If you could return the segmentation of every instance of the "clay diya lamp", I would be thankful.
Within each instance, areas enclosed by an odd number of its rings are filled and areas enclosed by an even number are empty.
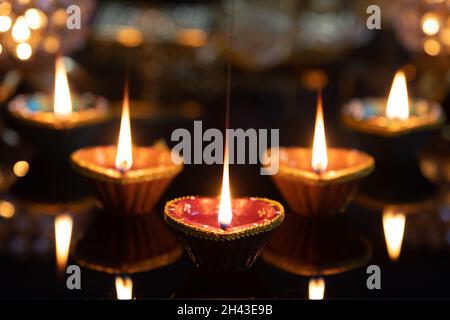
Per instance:
[[[409,99],[405,75],[402,71],[398,71],[394,78],[389,95],[387,100],[383,98],[371,98],[355,99],[344,105],[341,111],[341,118],[344,125],[353,131],[356,138],[364,150],[374,155],[379,166],[393,166],[397,165],[399,170],[406,171],[417,170],[417,152],[431,132],[441,126],[445,120],[445,115],[441,105],[419,98]]]
[[[326,144],[322,103],[319,95],[316,117],[313,148],[287,147],[268,150],[268,152],[279,152],[279,171],[271,177],[293,212],[309,216],[318,216],[331,215],[343,212],[356,193],[360,180],[370,174],[374,168],[374,159],[369,155],[363,152],[351,149],[333,148],[327,148]]]
[[[176,165],[171,158],[171,152],[166,146],[159,143],[151,147],[143,147],[133,146],[131,136],[130,119],[127,89],[126,89],[121,121],[119,138],[117,146],[96,146],[83,148],[76,151],[71,155],[71,161],[74,169],[87,178],[94,187],[104,212],[128,215],[150,213],[164,191],[173,179],[182,169],[182,163]]]
[[[166,203],[164,211],[165,220],[176,232],[183,242],[186,249],[196,266],[206,269],[217,271],[238,271],[250,268],[262,250],[271,232],[281,224],[284,218],[284,207],[276,201],[260,198],[231,198],[228,168],[228,150],[226,146],[221,197],[200,197],[192,196],[175,199]]]
[[[112,114],[107,100],[103,97],[88,93],[78,95],[70,92],[64,61],[62,57],[57,57],[55,64],[55,85],[53,97],[42,93],[36,93],[28,95],[18,95],[8,104],[8,113],[16,125],[18,130],[28,139],[38,146],[40,156],[50,158],[67,159],[72,151],[85,145],[93,135],[97,126],[110,120]]]
[[[97,214],[77,244],[75,250],[75,259],[80,265],[96,271],[117,274],[129,274],[151,270],[169,265],[178,259],[183,251],[177,239],[157,214],[141,215],[113,215]]]

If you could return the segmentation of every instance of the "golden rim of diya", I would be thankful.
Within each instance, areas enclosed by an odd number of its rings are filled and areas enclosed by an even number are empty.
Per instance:
[[[364,133],[377,135],[385,137],[395,137],[414,132],[429,130],[439,128],[445,121],[445,116],[440,105],[437,103],[431,103],[430,106],[436,112],[433,116],[430,111],[425,115],[412,115],[407,119],[402,120],[398,119],[389,119],[382,115],[373,116],[365,119],[356,119],[348,110],[348,105],[345,105],[341,113],[341,121],[348,127],[356,131]],[[371,98],[374,102],[384,106],[386,101],[382,99]],[[427,102],[422,99],[417,100]]]
[[[209,240],[218,241],[231,241],[273,230],[283,222],[285,214],[284,207],[277,201],[265,198],[255,197],[245,197],[245,199],[252,199],[262,201],[272,205],[278,208],[279,212],[273,219],[269,220],[266,219],[260,222],[254,223],[250,226],[237,230],[229,231],[220,229],[210,230],[193,225],[173,217],[169,212],[169,207],[181,200],[198,198],[195,196],[186,196],[180,197],[167,202],[164,209],[164,218],[167,223],[174,228],[188,235]]]
[[[111,146],[92,147],[88,147],[77,150],[71,154],[71,163],[75,170],[87,177],[106,182],[121,184],[139,183],[173,177],[181,171],[184,163],[176,164],[170,161],[170,163],[160,164],[145,168],[137,169],[130,168],[132,169],[122,172],[114,168],[105,167],[91,162],[84,159],[83,154],[86,152],[99,148],[107,151],[116,150],[116,146],[110,145]],[[142,150],[143,153],[146,150],[153,150],[157,148],[166,152],[170,155],[170,150],[166,147],[158,144],[152,147],[142,147],[134,146],[133,150]]]
[[[23,108],[15,107],[16,102],[15,100],[24,98],[27,96],[17,96],[8,106],[8,111],[14,118],[21,122],[32,126],[56,130],[65,130],[90,125],[97,124],[108,120],[113,117],[113,113],[109,107],[105,98],[98,96],[95,97],[102,100],[102,102],[97,102],[96,106],[78,110],[73,110],[68,116],[59,116],[51,111],[28,112]],[[99,107],[99,103],[103,103],[106,107]]]
[[[355,180],[360,179],[370,174],[374,170],[375,164],[374,158],[370,155],[364,152],[355,149],[333,148],[328,148],[327,150],[329,155],[334,152],[351,152],[359,157],[359,163],[351,165],[338,169],[330,169],[321,173],[317,173],[311,170],[303,169],[285,164],[280,160],[279,170],[276,175],[287,179],[301,181],[311,185],[320,186],[334,184],[338,184]],[[311,153],[311,150],[307,148],[294,147],[279,148],[279,152],[286,151],[293,151],[307,153]]]
[[[123,265],[113,266],[109,266],[100,262],[89,261],[88,259],[83,258],[75,257],[76,261],[82,266],[90,269],[96,271],[103,272],[111,274],[117,274],[126,273],[130,274],[135,273],[148,271],[163,267],[171,264],[177,260],[182,254],[183,250],[181,246],[178,246],[170,251],[148,259],[134,263],[124,263]]]

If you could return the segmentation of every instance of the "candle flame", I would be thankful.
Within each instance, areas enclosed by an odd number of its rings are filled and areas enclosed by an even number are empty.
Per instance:
[[[63,57],[56,57],[55,66],[55,76],[54,99],[54,113],[58,116],[63,117],[67,117],[72,111],[72,104],[66,70]]]
[[[313,170],[319,173],[324,172],[327,168],[328,164],[328,160],[326,140],[324,125],[323,108],[321,95],[319,94],[318,98],[316,116],[314,136],[313,144],[312,159],[311,165]]]
[[[120,128],[117,151],[116,156],[115,165],[118,170],[123,171],[129,170],[133,166],[132,151],[132,142],[131,133],[130,118],[129,107],[128,90],[128,86],[126,83],[124,95],[124,99],[122,111]]]
[[[131,300],[132,298],[133,287],[133,283],[131,278],[127,276],[122,277],[120,276],[116,276],[115,280],[115,284],[117,297],[118,300]]]
[[[407,87],[406,79],[405,75],[403,71],[398,71],[395,75],[388,98],[386,112],[386,116],[391,119],[395,119],[395,118],[403,120],[407,119],[409,116],[409,103]]]
[[[323,300],[324,296],[325,288],[325,281],[324,279],[320,277],[321,278],[311,278],[309,281],[309,300]]]
[[[64,272],[67,265],[70,247],[72,232],[73,220],[70,214],[61,214],[56,217],[54,222],[55,232],[55,238],[56,256],[57,268],[59,272]]]
[[[404,213],[398,212],[391,210],[386,210],[383,214],[382,221],[383,219],[383,226],[385,238],[386,243],[389,256],[392,261],[397,261],[400,255],[404,234],[405,223],[406,217]]]
[[[230,224],[232,220],[231,194],[230,190],[229,175],[229,171],[228,136],[226,139],[224,161],[223,173],[222,186],[219,208],[218,219],[219,224],[222,229],[226,229]]]

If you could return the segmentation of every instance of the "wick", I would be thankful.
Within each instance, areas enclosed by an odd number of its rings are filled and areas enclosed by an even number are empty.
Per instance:
[[[229,225],[228,224],[224,224],[220,223],[220,228],[225,231],[228,227]]]
[[[117,168],[119,172],[123,174],[127,172],[127,168],[126,170],[127,165],[127,161],[123,161],[122,163],[121,161],[119,168]]]
[[[321,168],[315,169],[313,167],[313,170],[316,174],[321,175],[327,170]]]

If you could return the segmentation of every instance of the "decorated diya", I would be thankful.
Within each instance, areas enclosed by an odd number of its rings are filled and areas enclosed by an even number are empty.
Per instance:
[[[368,240],[363,237],[346,216],[340,215],[316,218],[307,217],[296,214],[287,214],[285,223],[272,235],[262,254],[263,260],[273,266],[287,272],[303,276],[319,276],[337,274],[363,266],[370,260],[372,249]]]
[[[157,214],[124,216],[120,214],[113,215],[97,214],[77,244],[75,251],[75,258],[80,265],[98,271],[117,274],[128,274],[147,271],[169,265],[178,259],[182,253],[182,248],[176,238]]]
[[[105,212],[118,213],[128,215],[149,213],[172,180],[182,169],[182,163],[178,164],[172,162],[170,150],[164,144],[158,143],[151,147],[143,147],[133,146],[131,136],[130,120],[127,88],[126,88],[120,128],[118,146],[97,146],[82,148],[71,154],[71,161],[74,169],[87,178],[95,188],[97,196]]]
[[[320,96],[319,97],[317,109],[313,148],[288,147],[275,150],[268,150],[268,152],[279,152],[279,172],[271,177],[294,213],[311,216],[333,215],[344,211],[349,202],[353,199],[358,187],[359,181],[371,173],[374,168],[374,159],[369,155],[358,150],[337,148],[327,148],[326,144],[322,104]]]
[[[196,266],[211,270],[238,271],[250,268],[259,255],[272,231],[280,225],[284,218],[284,208],[280,203],[268,199],[252,197],[231,199],[229,179],[228,144],[226,142],[221,197],[205,197],[191,196],[175,199],[166,203],[164,211],[165,221],[174,229],[185,245],[186,249]]]

